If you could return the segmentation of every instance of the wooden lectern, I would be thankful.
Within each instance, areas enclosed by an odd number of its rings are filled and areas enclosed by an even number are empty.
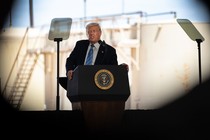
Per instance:
[[[73,75],[73,79],[67,81],[67,96],[72,104],[72,110],[80,110],[83,112],[86,125],[89,130],[94,131],[114,130],[120,128],[122,123],[123,115],[125,107],[125,103],[129,96],[130,96],[130,92],[128,76],[128,72],[125,66],[119,65],[81,65],[76,68]]]

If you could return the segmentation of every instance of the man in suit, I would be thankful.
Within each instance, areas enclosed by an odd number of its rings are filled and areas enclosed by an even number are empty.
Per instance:
[[[88,39],[86,40],[81,40],[77,41],[75,47],[69,56],[66,60],[66,73],[69,80],[71,80],[73,75],[73,70],[79,65],[86,65],[86,61],[88,56],[88,53],[91,48],[91,44],[93,47],[93,52],[92,59],[92,63],[87,65],[118,65],[118,63],[116,51],[113,47],[107,44],[103,41],[100,39],[102,32],[100,25],[97,23],[89,23],[86,27],[86,32]]]

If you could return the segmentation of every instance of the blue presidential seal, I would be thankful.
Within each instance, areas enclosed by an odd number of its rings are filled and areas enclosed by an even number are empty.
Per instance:
[[[114,82],[114,78],[112,73],[108,70],[104,69],[102,69],[98,71],[97,72],[94,77],[94,80],[97,87],[103,90],[105,90],[109,89],[113,86]]]

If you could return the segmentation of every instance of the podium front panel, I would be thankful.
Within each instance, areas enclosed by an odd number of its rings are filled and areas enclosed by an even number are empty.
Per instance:
[[[119,65],[85,65],[83,66],[79,66],[75,69],[72,80],[68,80],[67,91],[67,96],[70,100],[72,102],[80,101],[97,100],[127,100],[130,94],[130,90],[129,86],[128,75],[127,69],[123,66]]]

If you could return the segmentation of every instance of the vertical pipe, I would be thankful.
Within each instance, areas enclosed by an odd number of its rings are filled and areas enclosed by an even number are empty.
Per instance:
[[[84,0],[84,23],[83,23],[85,27],[86,23],[86,0]]]
[[[30,18],[30,27],[33,28],[34,27],[33,14],[33,0],[29,0],[29,4]]]

